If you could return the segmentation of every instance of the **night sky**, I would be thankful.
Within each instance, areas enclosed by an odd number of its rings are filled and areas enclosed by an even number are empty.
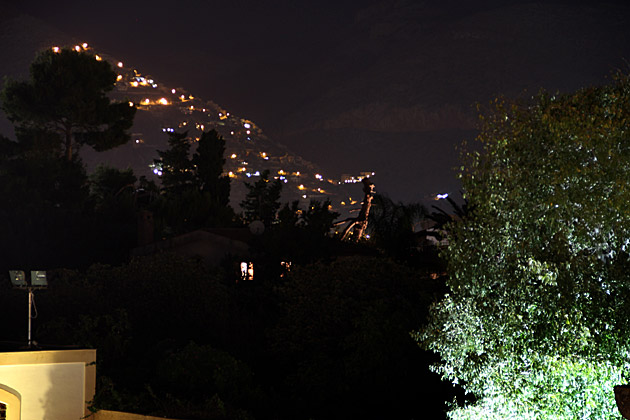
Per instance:
[[[376,189],[404,202],[427,200],[439,192],[456,193],[459,188],[453,168],[459,165],[455,145],[476,135],[474,102],[485,103],[498,94],[522,97],[542,89],[566,91],[604,82],[616,68],[626,68],[630,53],[630,9],[624,2],[574,1],[535,2],[517,1],[430,1],[392,0],[295,2],[283,1],[267,2],[244,0],[219,2],[213,1],[134,2],[31,1],[14,7],[79,40],[85,40],[98,49],[133,64],[168,85],[182,87],[256,122],[272,138],[336,175],[349,172],[376,171]]]

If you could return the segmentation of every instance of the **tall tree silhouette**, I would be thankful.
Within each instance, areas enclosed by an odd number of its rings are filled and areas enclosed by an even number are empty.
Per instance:
[[[25,81],[8,80],[1,94],[2,107],[10,121],[14,124],[18,138],[44,137],[52,150],[58,155],[65,155],[66,160],[71,161],[76,150],[83,145],[88,145],[99,151],[107,150],[125,143],[131,138],[126,131],[131,127],[136,110],[129,102],[112,102],[106,94],[113,89],[117,75],[108,62],[96,60],[94,56],[84,51],[79,52],[68,49],[62,49],[57,51],[49,50],[40,53],[30,66],[30,78]]]
[[[203,133],[199,140],[197,149],[192,158],[192,163],[196,176],[196,182],[200,190],[205,193],[208,193],[213,204],[221,206],[227,206],[229,202],[230,186],[230,181],[229,177],[223,174],[223,167],[225,163],[224,152],[225,154],[225,141],[221,135],[215,130]]]

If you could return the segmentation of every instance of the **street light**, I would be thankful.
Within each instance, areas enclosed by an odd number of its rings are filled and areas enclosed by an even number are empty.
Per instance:
[[[48,286],[46,271],[30,271],[30,280],[28,282],[24,271],[18,270],[10,270],[9,273],[10,279],[14,289],[28,290],[28,347],[32,348],[31,329],[31,320],[37,316],[37,312],[34,301],[34,295],[33,291],[36,289],[46,289]],[[32,316],[32,308],[35,308],[35,316]]]

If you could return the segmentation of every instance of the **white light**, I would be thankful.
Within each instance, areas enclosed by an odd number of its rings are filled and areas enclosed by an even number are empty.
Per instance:
[[[118,62],[117,65],[120,69],[121,68],[123,67],[123,63],[122,62]]]
[[[176,92],[175,88],[174,90],[173,88],[171,91],[172,94],[175,94]]]
[[[443,193],[445,194],[437,194],[435,199],[438,200],[442,199],[446,199],[449,195],[448,193]]]
[[[244,123],[243,126],[248,129],[251,128],[251,124],[247,123]]]

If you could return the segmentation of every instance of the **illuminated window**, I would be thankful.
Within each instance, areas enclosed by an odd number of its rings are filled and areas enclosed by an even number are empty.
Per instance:
[[[241,262],[240,266],[241,270],[241,280],[248,281],[253,280],[254,273],[253,264],[252,262]]]
[[[283,261],[281,263],[282,271],[280,275],[281,278],[284,278],[290,270],[291,268],[291,262]]]
[[[0,404],[0,420],[6,420],[7,418],[6,414],[7,410],[7,406],[5,404],[1,403]]]

